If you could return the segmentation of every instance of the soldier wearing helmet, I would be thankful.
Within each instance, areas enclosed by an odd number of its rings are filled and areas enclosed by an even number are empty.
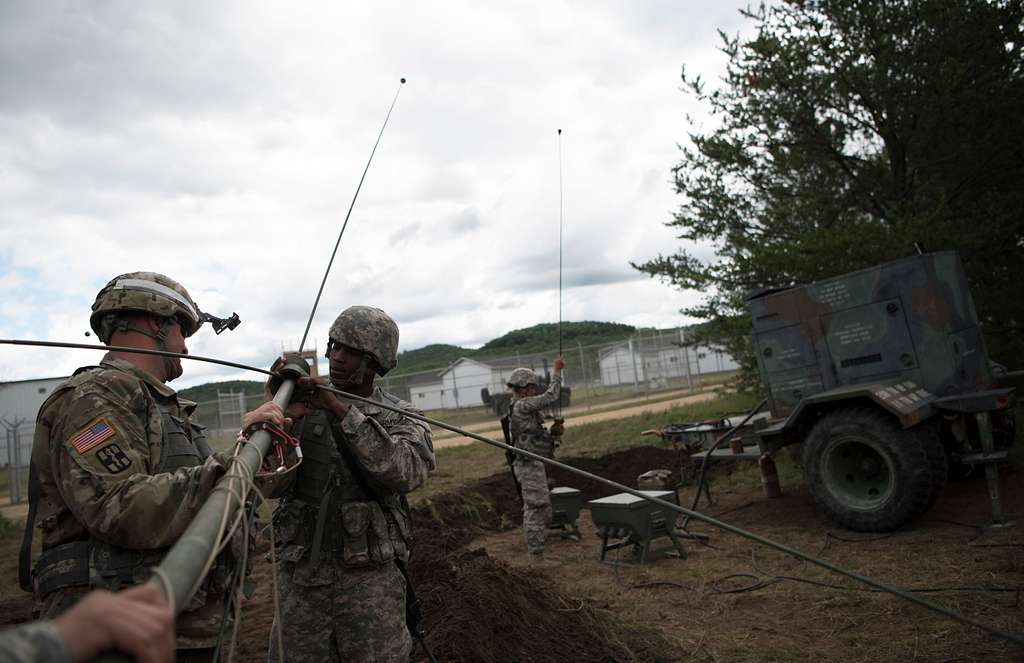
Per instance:
[[[280,598],[285,658],[290,663],[308,661],[408,661],[413,642],[406,624],[407,580],[404,569],[411,547],[411,514],[405,495],[422,484],[435,465],[429,426],[375,405],[341,400],[332,393],[316,389],[313,380],[304,378],[299,385],[300,396],[287,413],[296,420],[291,431],[300,438],[303,459],[282,497],[273,519],[281,569]],[[343,311],[330,328],[327,356],[330,361],[330,382],[336,389],[418,413],[410,404],[381,390],[374,380],[396,367],[399,333],[396,322],[382,310],[367,306],[353,306]],[[276,627],[271,629],[272,661],[277,650]],[[270,401],[263,408],[278,407]]]
[[[29,493],[30,509],[19,565],[19,579],[24,589],[36,592],[37,608],[45,618],[62,612],[93,588],[117,589],[145,581],[170,546],[180,537],[223,471],[222,461],[211,453],[203,428],[190,421],[196,404],[180,398],[166,383],[182,375],[180,359],[112,350],[95,366],[81,367],[52,393],[39,410],[33,443]],[[186,341],[209,316],[200,312],[185,288],[170,278],[153,272],[134,272],[115,277],[97,294],[90,319],[91,327],[104,343],[115,346],[187,353]],[[179,660],[201,660],[212,657],[229,594],[232,558],[223,554],[178,620]],[[42,552],[30,574],[32,531],[37,521],[42,534]]]
[[[561,372],[566,363],[560,356],[554,360],[554,367],[551,383],[543,394],[538,395],[538,379],[534,371],[522,367],[514,369],[507,382],[513,393],[508,418],[510,436],[514,446],[538,454],[553,458],[555,445],[554,438],[560,436],[565,429],[558,420],[548,430],[544,425],[543,410],[558,402],[561,386]],[[540,461],[516,454],[513,463],[513,471],[520,487],[523,504],[523,525],[530,563],[539,563],[543,558],[546,535],[552,516],[552,510],[544,463]]]

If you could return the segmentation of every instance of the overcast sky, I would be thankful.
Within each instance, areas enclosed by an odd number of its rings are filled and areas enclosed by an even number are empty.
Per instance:
[[[715,80],[726,67],[717,33],[750,30],[736,3],[710,0],[362,3],[176,2],[23,2],[0,4],[0,337],[95,342],[83,337],[94,295],[113,275],[136,270],[161,271],[185,285],[203,310],[220,315],[238,312],[244,324],[218,337],[207,327],[190,340],[190,352],[264,366],[283,348],[297,346],[339,229],[400,78],[407,78],[355,206],[309,336],[322,349],[331,320],[348,304],[371,304],[387,310],[400,324],[402,350],[441,342],[473,347],[511,330],[558,319],[559,166],[557,129],[563,129],[563,318],[667,327],[687,322],[678,311],[700,295],[672,290],[628,266],[681,246],[665,223],[678,203],[669,179],[689,129],[685,115],[703,113],[680,88],[681,66]],[[0,381],[57,376],[98,360],[98,352],[0,347]],[[219,379],[259,377],[192,362],[177,387]]]

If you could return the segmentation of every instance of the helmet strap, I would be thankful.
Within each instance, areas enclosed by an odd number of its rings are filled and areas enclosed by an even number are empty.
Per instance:
[[[154,339],[156,347],[156,349],[167,352],[166,339],[172,324],[174,324],[172,318],[163,318],[159,328],[155,334],[133,324],[127,320],[122,319],[117,321],[114,331],[122,331],[120,332],[132,331]],[[172,358],[164,356],[161,357],[167,381],[174,379],[180,376],[178,368],[173,362]]]
[[[363,353],[358,367],[352,374],[346,384],[334,384],[335,388],[343,389],[347,386],[350,387],[354,385],[362,387],[368,383],[372,386],[373,378],[376,374],[375,370],[370,367],[371,358],[365,353]],[[368,375],[370,378],[369,382],[367,379]]]

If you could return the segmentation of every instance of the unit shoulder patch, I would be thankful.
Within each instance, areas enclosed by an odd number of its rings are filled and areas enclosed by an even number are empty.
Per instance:
[[[84,428],[77,432],[68,439],[68,443],[78,454],[83,454],[92,449],[111,437],[115,435],[117,431],[113,428],[105,417],[99,417],[91,422]]]
[[[115,474],[125,471],[132,465],[132,461],[121,449],[116,443],[112,443],[96,451],[97,458],[110,473]]]

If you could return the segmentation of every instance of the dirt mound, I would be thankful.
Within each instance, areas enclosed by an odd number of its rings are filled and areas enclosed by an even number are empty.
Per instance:
[[[425,613],[428,643],[439,661],[565,660],[580,661],[655,661],[668,649],[663,638],[655,631],[624,625],[604,610],[561,595],[550,576],[541,571],[511,567],[479,550],[466,549],[481,534],[519,527],[522,519],[522,508],[509,471],[482,478],[457,494],[445,494],[423,501],[414,512],[416,543],[409,571]],[[592,458],[565,458],[564,463],[633,487],[638,476],[649,469],[678,467],[679,457],[670,449],[646,446]],[[255,595],[245,604],[244,630],[235,660],[264,660],[273,614],[270,567],[260,554],[254,568]],[[549,468],[549,475],[557,484],[579,488],[585,501],[616,493],[616,489],[556,468]],[[418,646],[413,660],[428,660]]]
[[[656,630],[627,628],[611,617],[610,613],[578,600],[562,596],[548,576],[531,569],[509,567],[480,549],[451,555],[442,565],[420,566],[416,572],[421,601],[428,616],[428,641],[437,660],[457,662],[506,661],[659,661],[666,648],[664,640]],[[428,660],[418,649],[413,660]]]
[[[598,458],[580,457],[558,458],[560,462],[636,489],[638,476],[652,469],[671,469],[678,482],[680,475],[680,455],[671,449],[651,446],[642,446],[609,454]],[[499,525],[521,524],[522,516],[521,507],[510,470],[481,479],[455,496],[446,495],[442,498],[455,500],[456,509],[444,509],[450,515],[460,508],[474,510],[475,506],[466,506],[467,500],[484,508],[489,507],[495,510],[494,516],[487,514],[482,522],[484,527],[491,530],[504,528],[494,526],[493,518],[497,517]],[[546,470],[549,480],[558,486],[567,486],[580,490],[582,502],[615,494],[621,491],[595,480],[585,478],[561,468],[548,466]],[[712,467],[716,473],[732,466],[733,462],[720,462]],[[692,470],[688,459],[684,459],[687,471]],[[474,518],[470,517],[464,525],[471,526]]]

